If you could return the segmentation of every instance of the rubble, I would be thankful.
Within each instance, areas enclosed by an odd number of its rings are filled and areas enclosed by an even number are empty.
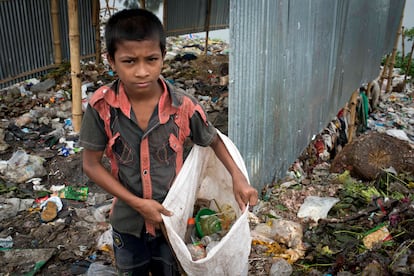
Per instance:
[[[367,121],[367,129],[361,130],[351,143],[347,143],[345,118],[340,114],[314,139],[291,167],[284,178],[268,184],[261,192],[261,199],[249,214],[252,242],[249,263],[249,275],[343,275],[376,273],[376,275],[414,273],[411,261],[414,255],[414,230],[413,177],[414,107],[412,87],[408,83],[406,91],[383,94]],[[111,229],[108,219],[112,198],[84,175],[81,164],[81,148],[77,147],[78,136],[72,132],[71,117],[70,76],[66,63],[61,68],[41,78],[28,80],[0,92],[0,145],[0,255],[7,263],[0,268],[0,274],[5,275],[33,272],[42,275],[114,275]],[[204,41],[173,37],[168,39],[167,54],[163,72],[164,77],[178,88],[198,98],[205,108],[212,123],[223,133],[227,134],[228,68],[228,45],[221,41],[212,41],[205,56]],[[88,62],[82,64],[82,92],[84,104],[96,88],[117,78],[104,61],[102,66]],[[58,196],[62,204],[53,219],[48,222],[41,219],[42,207],[52,196]]]

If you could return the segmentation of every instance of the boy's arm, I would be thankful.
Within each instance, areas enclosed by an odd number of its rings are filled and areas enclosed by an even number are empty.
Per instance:
[[[257,204],[258,198],[258,191],[249,184],[245,176],[234,161],[220,137],[217,134],[211,145],[216,155],[224,165],[229,172],[232,177],[233,185],[233,190],[235,198],[239,205],[241,210],[243,211],[248,203],[253,206]]]
[[[145,220],[157,226],[162,220],[161,213],[169,217],[173,214],[155,200],[144,199],[137,196],[132,193],[127,189],[116,179],[112,175],[101,163],[103,151],[96,151],[85,149],[83,151],[83,168],[85,173],[91,180],[109,193],[123,201],[133,208],[143,216]]]

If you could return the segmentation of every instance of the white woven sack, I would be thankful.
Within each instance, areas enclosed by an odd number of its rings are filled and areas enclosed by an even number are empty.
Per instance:
[[[247,218],[247,210],[242,214],[233,194],[231,176],[221,162],[215,155],[211,147],[194,146],[189,155],[162,205],[175,214],[170,217],[163,216],[164,222],[171,245],[182,267],[188,275],[247,275],[248,269],[248,259],[251,247],[251,241],[250,230]],[[186,229],[186,221],[193,213],[194,205],[197,198],[215,199],[219,205],[230,204],[236,212],[237,218],[230,230],[214,248],[201,260],[193,261],[183,239]],[[238,166],[248,179],[247,172],[244,162],[237,148],[229,138],[219,132],[221,138]]]

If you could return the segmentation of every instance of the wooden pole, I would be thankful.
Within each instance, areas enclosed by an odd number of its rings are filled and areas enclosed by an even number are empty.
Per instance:
[[[205,50],[205,55],[207,56],[208,49],[209,31],[210,24],[211,10],[211,0],[208,0],[206,13],[205,28],[206,33]]]
[[[369,99],[371,96],[372,81],[370,81],[367,85],[367,87],[366,94]]]
[[[68,0],[69,33],[70,53],[71,72],[72,90],[72,118],[73,130],[79,133],[81,124],[82,116],[81,90],[80,65],[80,42],[79,44],[80,37],[79,33],[78,10],[78,0]]]
[[[101,61],[101,48],[100,29],[100,21],[99,23],[100,17],[100,1],[98,0],[92,0],[92,24],[94,28],[95,32],[95,61],[98,65]]]
[[[163,20],[162,22],[165,30],[167,30],[167,15],[168,17],[167,12],[168,14],[167,8],[168,4],[168,0],[163,0]]]
[[[106,15],[108,11],[108,15],[111,16],[111,11],[110,11],[111,9],[109,5],[109,0],[105,0],[105,12],[104,14]]]
[[[401,34],[402,25],[404,9],[403,10],[400,19],[399,26],[395,40],[394,45],[394,47],[392,53],[391,60],[388,72],[388,78],[386,90],[385,92],[387,93],[391,92],[392,86],[392,79],[393,71],[395,63],[396,53],[397,55],[397,49],[399,37]]]
[[[139,0],[140,4],[140,8],[145,9],[146,9],[146,5],[145,0]]]
[[[62,61],[62,57],[61,44],[59,28],[60,27],[59,20],[59,1],[57,0],[52,0],[51,3],[51,13],[52,21],[53,35],[54,55],[54,63],[58,65],[60,65]]]
[[[352,140],[355,132],[356,110],[359,94],[359,89],[358,89],[354,91],[349,102],[350,121],[348,124],[348,142],[349,144]]]

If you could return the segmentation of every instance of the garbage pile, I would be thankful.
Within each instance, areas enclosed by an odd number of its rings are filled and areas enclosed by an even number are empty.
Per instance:
[[[249,275],[343,275],[358,274],[393,275],[414,273],[412,264],[414,239],[413,171],[414,115],[413,88],[408,84],[402,92],[382,93],[377,108],[370,111],[365,129],[361,130],[351,143],[346,142],[347,120],[339,114],[311,143],[292,165],[285,178],[269,184],[261,191],[261,199],[249,214],[252,242],[249,263]],[[111,229],[107,219],[113,198],[88,180],[82,170],[80,149],[77,145],[78,137],[72,130],[71,117],[70,73],[66,63],[61,68],[39,79],[29,79],[12,87],[0,91],[0,171],[0,252],[2,263],[0,274],[79,275],[114,275]],[[205,56],[204,40],[181,38],[168,38],[167,54],[163,72],[164,77],[178,88],[198,98],[205,108],[212,123],[223,133],[227,133],[228,69],[228,45],[221,41],[212,41]],[[87,62],[82,64],[82,96],[84,105],[97,87],[116,78],[106,63],[99,65]],[[203,215],[198,217],[210,218],[217,227],[208,236],[190,230],[186,244],[199,246],[202,250],[194,258],[205,257],[207,248],[224,237],[232,221],[221,218],[219,228],[216,223],[217,214]]]

